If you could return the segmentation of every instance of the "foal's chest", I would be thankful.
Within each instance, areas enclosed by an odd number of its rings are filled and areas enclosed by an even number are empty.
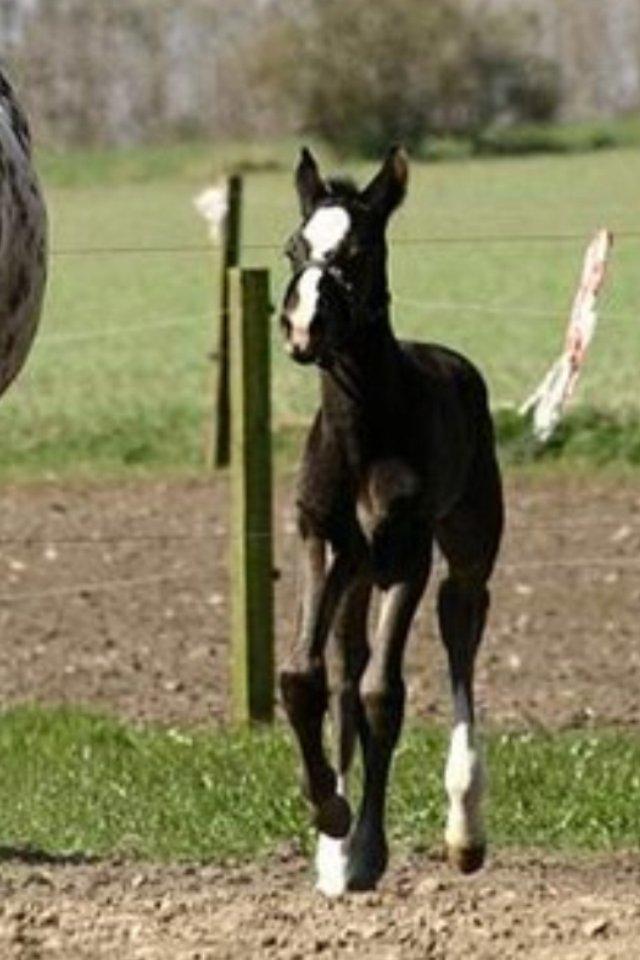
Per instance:
[[[365,537],[370,543],[381,526],[388,526],[395,516],[404,515],[414,507],[417,515],[422,485],[416,472],[400,459],[386,459],[374,462],[367,470],[358,489],[356,505],[356,514],[359,525]]]

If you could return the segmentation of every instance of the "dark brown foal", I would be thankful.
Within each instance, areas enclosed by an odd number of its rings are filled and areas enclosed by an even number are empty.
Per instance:
[[[405,694],[402,665],[409,628],[428,579],[434,539],[445,556],[450,570],[439,591],[438,609],[441,632],[448,653],[454,705],[454,726],[445,778],[450,803],[445,836],[451,860],[466,872],[483,863],[485,842],[481,813],[483,767],[474,743],[473,667],[489,604],[488,583],[500,541],[503,515],[501,488],[485,386],[479,373],[465,358],[441,346],[398,342],[390,324],[385,235],[386,221],[405,194],[408,167],[404,152],[395,148],[371,183],[361,192],[350,181],[323,181],[309,152],[303,151],[296,178],[304,221],[286,247],[294,271],[284,298],[281,321],[289,353],[298,363],[314,363],[321,369],[321,406],[308,437],[300,474],[297,500],[303,571],[298,630],[280,680],[284,704],[301,748],[305,790],[320,834],[317,858],[318,887],[328,894],[374,887],[386,867],[385,800],[390,767],[403,722]],[[347,774],[359,739],[364,765],[363,797],[354,824],[347,796]],[[331,763],[324,749],[323,723],[329,708],[334,727],[334,757]],[[376,629],[368,636],[369,604],[374,589],[380,597]]]

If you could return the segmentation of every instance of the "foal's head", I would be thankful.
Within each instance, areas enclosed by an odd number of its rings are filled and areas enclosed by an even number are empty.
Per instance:
[[[359,190],[350,180],[323,180],[313,156],[304,148],[295,175],[303,222],[286,244],[286,253],[290,261],[293,275],[286,290],[281,313],[281,322],[289,354],[298,362],[330,366],[335,353],[362,329],[386,314],[387,301],[385,228],[390,215],[404,197],[408,172],[407,156],[401,148],[395,146],[389,152],[380,170],[365,189]]]

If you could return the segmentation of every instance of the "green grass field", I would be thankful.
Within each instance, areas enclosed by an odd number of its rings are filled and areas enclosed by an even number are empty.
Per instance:
[[[298,219],[290,180],[297,144],[277,147],[182,147],[40,158],[51,214],[51,278],[41,332],[27,368],[0,406],[0,475],[40,478],[52,474],[122,475],[136,469],[195,470],[201,468],[204,425],[212,405],[210,349],[215,346],[216,252],[207,249],[204,228],[192,209],[192,196],[240,156],[247,172],[244,229],[245,264],[271,269],[273,302],[277,302],[286,275],[280,247]],[[621,150],[573,155],[414,164],[408,200],[391,227],[391,277],[397,330],[403,335],[441,341],[466,351],[487,373],[495,408],[519,403],[534,386],[560,348],[585,244],[594,229],[604,224],[619,235],[601,313],[601,325],[577,396],[581,407],[551,448],[589,460],[640,461],[640,418],[637,395],[640,236],[624,237],[624,232],[639,232],[640,156],[636,150]],[[297,791],[293,748],[285,732],[200,732],[133,727],[78,711],[23,708],[0,715],[0,814],[4,846],[31,846],[54,852],[121,853],[150,858],[213,859],[264,852],[293,837],[310,845],[307,816]],[[555,735],[494,733],[487,738],[491,781],[490,827],[493,844],[605,850],[638,845],[640,744],[635,734],[568,732]],[[413,845],[439,843],[444,810],[442,775],[446,738],[443,730],[410,728],[399,752],[391,795],[391,831],[397,841]],[[316,399],[316,376],[286,360],[273,324],[274,415],[283,457],[292,453],[285,428],[306,422]],[[501,434],[519,460],[532,450],[511,414],[502,414]],[[361,165],[350,171],[364,180],[374,168]]]
[[[307,813],[298,791],[293,744],[282,727],[252,732],[221,730],[208,733],[132,726],[73,709],[46,710],[33,707],[10,711],[0,715],[0,819],[4,846],[101,856],[117,853],[149,859],[219,860],[232,856],[266,854],[283,841],[297,840],[308,850],[313,840]],[[636,846],[640,832],[640,812],[637,801],[640,784],[640,742],[635,734],[568,732],[549,736],[538,734],[492,734],[486,743],[491,795],[487,810],[492,844],[572,850],[608,850]],[[443,770],[447,744],[445,731],[415,726],[406,731],[397,755],[390,792],[389,831],[395,842],[411,847],[440,845],[445,809]]]
[[[248,148],[188,146],[110,154],[44,155],[40,161],[51,213],[51,278],[41,332],[25,372],[3,402],[0,414],[0,471],[38,476],[48,472],[116,472],[136,466],[196,470],[201,463],[204,422],[211,405],[211,361],[206,358],[215,342],[216,253],[205,248],[205,230],[192,208],[192,196],[238,155],[247,169],[244,232],[245,264],[270,267],[274,302],[278,300],[286,271],[279,247],[298,220],[290,175],[297,144]],[[606,225],[619,234],[596,342],[579,390],[579,401],[609,412],[636,407],[637,331],[640,301],[636,264],[640,258],[640,238],[622,235],[639,229],[640,155],[633,149],[579,155],[414,164],[408,201],[391,226],[391,277],[396,325],[402,335],[442,341],[466,351],[487,373],[495,407],[519,402],[536,382],[559,350],[586,240],[597,226]],[[274,323],[274,413],[277,427],[306,420],[316,400],[314,373],[291,365],[282,353]],[[92,249],[167,247],[169,252],[92,253]],[[360,165],[350,171],[363,180],[373,168]],[[556,239],[522,240],[532,234]],[[176,253],[174,248],[203,247]]]

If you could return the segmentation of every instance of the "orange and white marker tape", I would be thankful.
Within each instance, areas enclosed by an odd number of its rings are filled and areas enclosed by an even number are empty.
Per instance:
[[[565,407],[573,393],[597,324],[597,299],[604,281],[608,257],[613,241],[611,232],[602,228],[595,235],[586,251],[580,283],[573,302],[563,353],[552,366],[538,387],[519,409],[523,416],[533,410],[533,429],[535,437],[543,442],[549,439],[560,420]]]

